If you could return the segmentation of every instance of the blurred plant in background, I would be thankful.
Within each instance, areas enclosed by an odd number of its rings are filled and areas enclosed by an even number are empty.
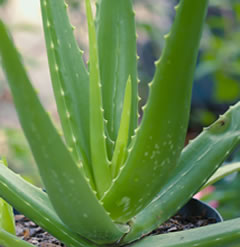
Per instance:
[[[206,194],[201,197],[201,200],[203,200],[209,203],[210,202],[217,202],[217,206],[216,204],[218,210],[222,215],[224,219],[231,219],[235,217],[239,217],[240,215],[240,210],[239,212],[240,204],[239,192],[240,188],[240,173],[233,173],[215,184],[214,186],[214,190],[210,191]],[[240,147],[239,149],[235,151],[232,155],[232,162],[240,162]]]
[[[27,143],[23,134],[23,132],[18,129],[5,129],[0,131],[0,145],[1,155],[2,155],[7,158],[9,166],[16,172],[22,175],[24,179],[36,185],[41,186],[41,182],[35,166],[33,165],[34,163],[33,157],[32,157],[30,149]]]
[[[80,5],[80,1],[78,0],[68,0],[66,1],[69,6],[74,9],[78,9]]]
[[[0,6],[6,4],[7,2],[7,0],[0,0]]]
[[[204,125],[206,125],[214,121],[218,115],[223,113],[227,109],[229,105],[240,99],[240,51],[239,47],[240,41],[240,2],[235,0],[229,1],[211,1],[211,6],[209,10],[204,40],[202,44],[202,49],[199,60],[199,66],[197,67],[196,74],[195,90],[193,94],[193,105],[200,106],[197,110],[193,109],[192,120],[190,128],[199,130]],[[215,190],[204,197],[202,199],[208,202],[213,201],[218,201],[218,209],[225,219],[228,219],[240,216],[239,210],[240,206],[239,190],[240,188],[240,175],[236,173],[227,177],[215,185]],[[232,155],[232,162],[240,161],[240,150]],[[202,96],[199,100],[198,96]]]
[[[201,52],[199,58],[199,63],[196,72],[196,81],[193,93],[193,107],[197,107],[201,110],[192,115],[192,123],[199,126],[206,125],[215,120],[217,116],[226,110],[229,104],[236,102],[239,98],[240,94],[240,74],[239,70],[240,64],[240,52],[239,48],[240,36],[240,5],[239,1],[210,1],[211,5],[209,9],[204,39],[203,39]]]

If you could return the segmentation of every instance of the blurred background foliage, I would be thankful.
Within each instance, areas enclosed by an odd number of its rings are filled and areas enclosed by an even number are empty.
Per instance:
[[[210,0],[210,4],[198,59],[193,89],[192,106],[189,129],[186,140],[186,144],[200,132],[204,126],[211,124],[221,114],[227,110],[229,106],[240,99],[240,0]],[[47,67],[47,62],[40,17],[40,12],[37,20],[25,17],[34,13],[28,4],[31,1],[31,5],[35,4],[39,12],[38,1],[27,0],[0,0],[0,17],[6,21],[10,27],[19,49],[24,56],[24,61],[26,65],[44,104],[50,112],[54,120],[58,125],[58,119],[51,89]],[[141,106],[146,103],[148,92],[148,84],[151,80],[155,70],[154,62],[160,55],[165,43],[164,35],[167,34],[175,16],[174,6],[178,3],[178,0],[171,1],[165,0],[133,0],[136,12],[138,40],[139,70],[139,77],[140,81],[139,92],[142,98],[139,109],[141,114]],[[24,136],[19,127],[9,91],[1,69],[0,72],[0,155],[6,157],[11,168],[22,175],[26,179],[41,187],[41,181],[37,173],[35,165]],[[202,199],[208,202],[217,201],[218,209],[225,219],[240,217],[240,199],[239,195],[240,185],[240,174],[233,174],[214,185],[216,189]],[[87,46],[86,23],[84,19],[84,9],[80,0],[66,0],[70,7],[71,22],[77,27],[82,26],[76,30],[76,37],[81,47],[86,51]],[[240,161],[240,149],[234,152],[226,163]],[[18,17],[20,2],[26,8],[22,19]],[[14,5],[16,9],[13,15]],[[11,19],[15,16],[15,22]],[[26,45],[27,41],[31,45]]]
[[[0,0],[0,5],[2,5],[6,3],[8,1],[6,0]]]

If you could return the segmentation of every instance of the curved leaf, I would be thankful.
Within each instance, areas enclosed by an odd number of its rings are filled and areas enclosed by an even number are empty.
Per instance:
[[[81,163],[75,163],[70,152],[67,149],[58,133],[50,120],[48,115],[42,106],[31,84],[25,71],[18,53],[11,40],[3,23],[0,21],[0,32],[1,36],[0,47],[0,54],[2,58],[2,63],[6,73],[11,90],[18,115],[23,129],[31,148],[49,197],[57,213],[64,223],[69,226],[72,230],[89,239],[100,243],[117,241],[123,234],[124,230],[120,230],[118,226],[113,223],[110,217],[99,202],[91,188],[87,178],[83,176]]]
[[[234,106],[209,127],[207,128],[184,149],[181,155],[177,168],[171,176],[168,183],[161,189],[158,195],[143,211],[138,214],[132,223],[131,232],[125,237],[124,241],[128,242],[140,238],[141,236],[150,232],[173,215],[206,183],[207,179],[211,176],[227,157],[233,149],[239,145],[240,141],[240,102]]]
[[[214,224],[199,228],[178,232],[152,236],[144,238],[144,239],[129,246],[136,247],[157,247],[161,246],[168,247],[212,247],[238,247],[240,244],[240,218],[231,220],[225,222]]]
[[[20,247],[33,247],[35,246],[31,244],[26,242],[7,232],[0,228],[0,245],[4,247],[11,247],[15,246]]]
[[[216,182],[220,180],[226,176],[227,176],[235,172],[239,172],[240,170],[240,162],[237,162],[233,163],[227,164],[219,168],[210,178],[204,185],[201,189],[203,189],[210,185],[215,183]]]
[[[83,238],[82,238],[77,234],[71,231],[59,218],[55,212],[51,204],[47,194],[40,189],[34,186],[27,182],[19,176],[3,165],[0,160],[0,195],[7,201],[16,209],[30,219],[61,241],[65,243],[66,245],[74,247],[76,246],[83,247],[97,247]]]

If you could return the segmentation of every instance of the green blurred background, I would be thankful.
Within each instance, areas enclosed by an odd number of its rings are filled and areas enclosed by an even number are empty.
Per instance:
[[[193,90],[192,107],[188,134],[186,140],[186,144],[200,132],[204,126],[211,124],[218,116],[227,110],[229,106],[240,99],[240,0],[210,0],[210,4],[198,59]],[[40,14],[39,1],[35,0],[0,0],[0,17],[9,25],[17,45],[23,56],[26,66],[44,105],[50,113],[54,122],[59,128],[59,122],[50,82]],[[168,32],[175,15],[174,6],[179,1],[157,0],[134,0],[137,22],[139,66],[139,75],[140,81],[139,92],[142,98],[139,108],[141,114],[141,107],[146,101],[148,93],[148,84],[151,80],[154,73],[154,61],[160,56],[164,43],[164,35]],[[10,167],[32,183],[41,186],[41,181],[38,175],[35,164],[28,146],[20,128],[6,81],[0,69],[0,155],[7,158]],[[216,190],[203,198],[206,202],[217,201],[218,209],[225,219],[240,217],[240,199],[239,195],[240,185],[240,175],[233,174],[214,185]],[[71,20],[76,27],[76,37],[82,49],[87,50],[87,30],[82,1],[78,0],[68,0]],[[226,163],[240,160],[240,150],[236,150],[229,158]],[[86,59],[88,55],[86,51]]]

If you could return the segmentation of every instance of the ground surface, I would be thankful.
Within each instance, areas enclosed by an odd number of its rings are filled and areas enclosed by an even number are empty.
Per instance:
[[[15,216],[16,222],[16,228],[17,236],[24,240],[29,242],[36,246],[41,247],[65,247],[65,245],[61,243],[56,239],[46,232],[40,227],[22,215]],[[193,228],[204,226],[210,224],[217,222],[215,219],[208,218],[208,219],[201,217],[183,217],[179,215],[176,215],[170,219],[162,225],[157,229],[152,232],[151,235],[159,234],[163,234],[171,232],[186,230]]]

